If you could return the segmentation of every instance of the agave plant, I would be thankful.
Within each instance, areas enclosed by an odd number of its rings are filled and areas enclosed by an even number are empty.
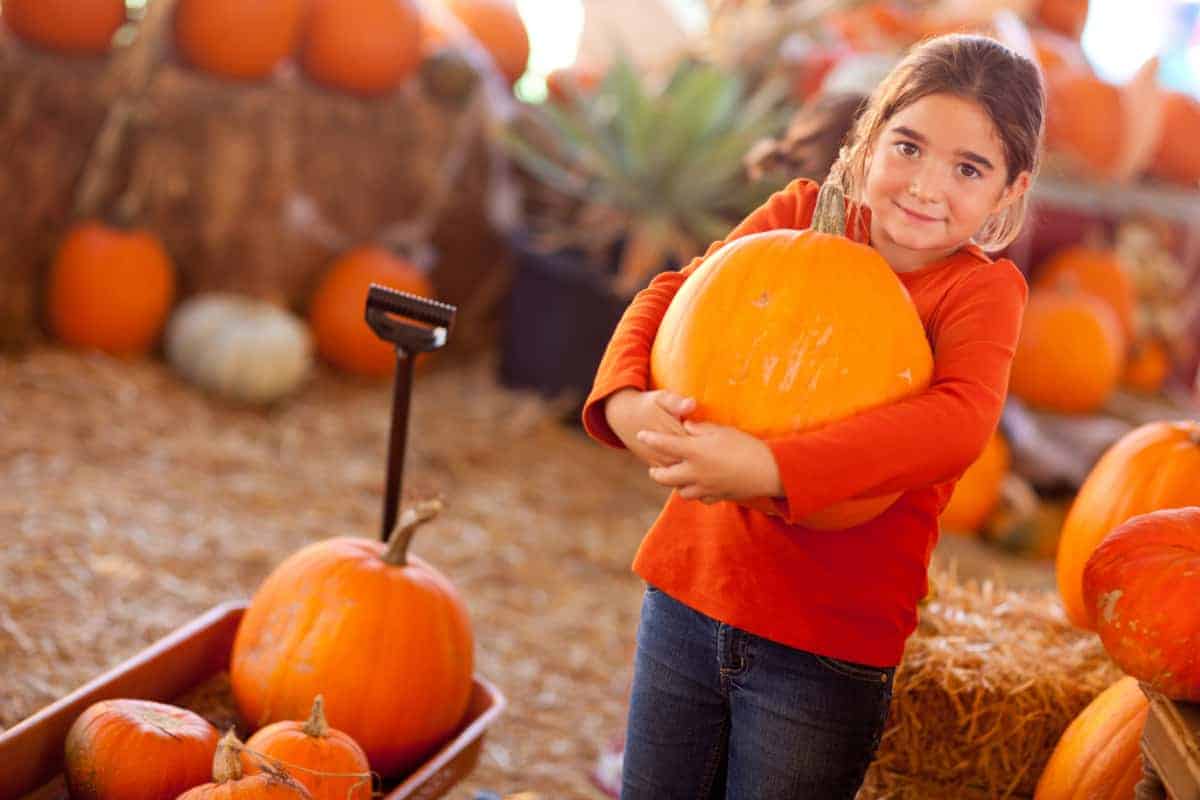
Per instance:
[[[770,82],[748,92],[741,77],[708,63],[685,57],[657,88],[623,55],[617,58],[591,94],[570,91],[567,103],[542,105],[505,132],[504,140],[514,160],[555,197],[531,217],[536,240],[544,249],[577,248],[589,255],[589,263],[606,264],[605,254],[621,250],[612,289],[621,296],[631,295],[667,263],[683,263],[729,232],[730,228],[780,185],[779,179],[751,180],[743,170],[743,157],[759,139],[777,133],[786,122],[786,86]]]

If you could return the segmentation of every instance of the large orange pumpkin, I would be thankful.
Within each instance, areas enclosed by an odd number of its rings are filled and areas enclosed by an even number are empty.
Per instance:
[[[989,440],[980,456],[966,471],[956,485],[950,500],[940,516],[941,526],[945,529],[967,532],[973,532],[979,530],[1000,499],[1002,485],[1011,463],[1011,454],[1001,432],[997,430]]]
[[[312,297],[309,316],[318,352],[331,363],[348,372],[369,377],[382,377],[391,375],[395,367],[396,353],[394,345],[380,339],[365,321],[364,311],[369,285],[374,283],[419,296],[430,297],[434,294],[432,284],[419,268],[382,247],[366,246],[352,250],[335,261],[322,278]],[[430,356],[423,356],[419,363],[426,362]]]
[[[1065,153],[1077,159],[1085,170],[1100,175],[1106,175],[1114,169],[1120,156],[1124,122],[1120,89],[1088,73],[1060,70],[1047,74],[1048,90],[1046,128],[1046,142],[1049,149]]]
[[[297,44],[305,3],[300,0],[180,0],[175,12],[176,42],[187,60],[201,69],[219,75],[240,79],[258,79],[268,76],[280,62],[291,54]]]
[[[49,271],[47,291],[48,321],[53,333],[69,345],[98,349],[117,355],[140,355],[150,350],[161,333],[175,296],[175,279],[172,264],[160,241],[150,232],[113,228],[94,221],[74,226],[67,234]]]
[[[905,289],[885,260],[873,249],[844,237],[842,192],[828,184],[822,188],[812,228],[803,231],[775,230],[734,239],[706,258],[681,286],[662,319],[651,353],[652,384],[696,399],[695,419],[729,425],[763,438],[808,429],[917,393],[929,385],[932,373],[932,357],[920,318]],[[838,504],[803,521],[810,527],[846,529],[877,516],[895,501],[898,494]],[[868,331],[887,331],[885,348]]]
[[[1090,622],[1115,662],[1128,674],[1148,684],[1168,697],[1189,702],[1200,702],[1200,506],[1155,511],[1129,519],[1106,536],[1088,560],[1083,573],[1083,595]]]
[[[1121,380],[1123,385],[1137,392],[1145,394],[1154,394],[1160,391],[1169,375],[1172,367],[1170,355],[1163,341],[1157,338],[1147,338],[1136,341],[1131,347]]]
[[[413,0],[313,0],[301,43],[301,62],[306,73],[316,81],[340,90],[365,95],[378,95],[390,91],[415,72],[422,58],[422,18]]]
[[[1195,188],[1200,181],[1200,101],[1188,95],[1177,92],[1169,92],[1165,101],[1164,118],[1161,136],[1149,166],[1149,172],[1156,177]]]
[[[1064,523],[1057,556],[1057,581],[1061,599],[1071,621],[1079,627],[1090,628],[1089,615],[1083,596],[1083,572],[1088,559],[1107,534],[1132,517],[1161,509],[1200,505],[1200,421],[1151,422],[1129,432],[1104,453],[1081,487]]]
[[[500,71],[510,85],[516,82],[526,70],[530,52],[530,43],[524,23],[512,0],[444,0],[445,4],[489,53]]]
[[[88,707],[71,725],[65,741],[64,773],[71,796],[77,800],[175,800],[179,794],[209,779],[219,736],[217,730],[203,718],[188,710],[161,703],[131,699],[112,699],[98,702]]]
[[[312,800],[307,790],[284,771],[266,768],[262,772],[252,775],[244,775],[241,759],[242,746],[232,729],[218,743],[211,767],[212,782],[198,785],[179,795],[177,800],[296,800],[300,798]]]
[[[1106,302],[1116,315],[1127,341],[1133,337],[1136,311],[1136,291],[1132,280],[1115,253],[1110,250],[1080,245],[1072,245],[1056,251],[1040,266],[1033,288],[1052,288],[1077,290],[1098,297]]]
[[[1148,714],[1149,702],[1133,677],[1122,678],[1096,697],[1072,722],[1063,733],[1040,777],[1033,800],[1133,800],[1135,787],[1141,778],[1143,769],[1140,745],[1142,731]]]
[[[291,555],[270,574],[257,591],[238,629],[231,658],[230,677],[239,713],[253,727],[304,716],[316,694],[323,694],[329,723],[353,738],[365,750],[372,768],[386,777],[413,767],[451,737],[464,717],[472,690],[473,640],[468,614],[453,585],[440,572],[406,551],[414,529],[435,512],[406,510],[388,545],[362,537],[338,537],[316,542]]]
[[[126,19],[125,0],[3,0],[4,20],[12,31],[23,40],[62,53],[82,55],[97,55],[107,53],[114,35]]]
[[[262,757],[280,762],[280,766],[306,787],[315,800],[369,800],[372,794],[369,762],[361,747],[348,734],[329,727],[324,714],[324,699],[319,694],[314,700],[310,717],[304,722],[288,720],[276,722],[259,729],[245,744],[243,763],[246,774],[261,772]]]

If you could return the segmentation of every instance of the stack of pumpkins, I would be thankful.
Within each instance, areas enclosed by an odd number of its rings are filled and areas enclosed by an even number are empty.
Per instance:
[[[330,364],[353,374],[376,377],[392,374],[396,352],[372,333],[362,317],[367,288],[371,282],[423,296],[434,295],[427,273],[400,255],[375,244],[356,248],[339,257],[321,278],[309,302],[307,324],[280,305],[231,294],[198,294],[176,308],[177,282],[170,256],[155,233],[132,228],[128,214],[115,213],[105,220],[83,220],[66,232],[46,282],[45,318],[52,333],[64,343],[126,357],[144,355],[157,346],[165,331],[165,356],[186,378],[223,396],[248,403],[268,403],[294,392],[310,372],[313,346]],[[408,78],[425,57],[454,38],[445,31],[453,25],[477,38],[511,85],[524,71],[530,48],[525,28],[511,0],[439,0],[427,18],[413,0],[177,0],[173,16],[174,45],[186,62],[225,80],[262,81],[294,55],[308,77],[330,88],[366,96],[384,95]],[[6,0],[5,23],[24,40],[65,54],[107,54],[115,32],[126,20],[125,0]]]
[[[1034,800],[1080,797],[1129,800],[1142,773],[1139,745],[1149,703],[1138,682],[1170,698],[1200,703],[1200,540],[1200,422],[1151,422],[1128,433],[1103,455],[1083,485],[1066,519],[1057,560],[1057,584],[1069,620],[1078,627],[1097,631],[1106,650],[1127,675],[1096,698],[1065,731],[1042,776]]]
[[[373,795],[372,771],[388,781],[409,773],[455,735],[467,711],[473,688],[473,636],[466,608],[449,579],[407,550],[414,531],[438,512],[437,502],[407,510],[388,543],[343,536],[314,543],[287,557],[263,582],[239,624],[228,671],[238,714],[251,735],[243,746],[231,729],[223,739],[205,718],[179,706],[132,699],[105,700],[87,708],[74,722],[66,738],[64,772],[75,800],[159,800],[243,797],[310,797],[326,800],[369,799]]]

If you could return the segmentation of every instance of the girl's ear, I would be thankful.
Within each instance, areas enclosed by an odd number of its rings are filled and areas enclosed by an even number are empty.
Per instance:
[[[993,213],[1003,210],[1021,198],[1029,189],[1032,183],[1032,174],[1027,170],[1018,174],[1011,183],[1004,187],[994,209]]]

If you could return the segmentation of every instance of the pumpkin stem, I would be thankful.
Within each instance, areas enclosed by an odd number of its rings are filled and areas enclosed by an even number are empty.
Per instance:
[[[303,731],[307,736],[317,738],[322,738],[326,736],[328,732],[328,724],[324,712],[324,705],[323,696],[318,694],[314,699],[310,716],[305,725]]]
[[[411,540],[417,529],[437,515],[442,509],[443,505],[440,499],[436,499],[420,502],[414,507],[405,508],[388,540],[383,559],[388,565],[399,566],[407,565],[407,553]]]
[[[213,782],[218,784],[240,780],[243,776],[243,771],[239,753],[243,745],[238,739],[232,727],[220,740],[214,755],[213,766]]]
[[[817,232],[841,236],[845,235],[846,226],[845,209],[845,198],[843,190],[832,180],[826,180],[820,187],[812,220],[811,229]]]

